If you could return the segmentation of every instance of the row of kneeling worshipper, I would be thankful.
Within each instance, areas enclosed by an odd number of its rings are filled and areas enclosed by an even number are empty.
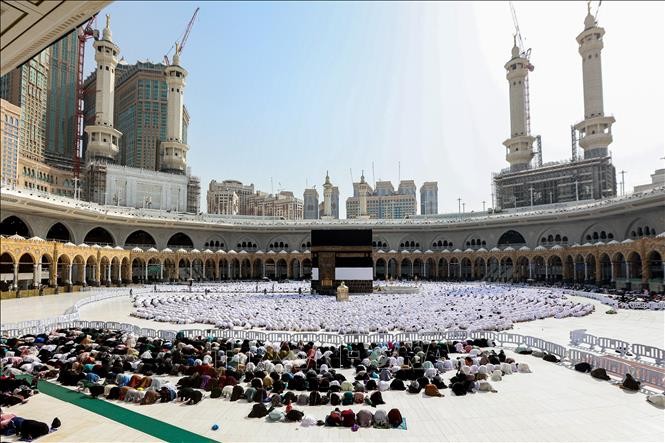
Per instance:
[[[27,402],[29,398],[38,393],[38,391],[34,389],[34,386],[25,379],[17,379],[10,375],[3,375],[0,378],[0,406],[11,406]]]
[[[373,412],[367,409],[361,409],[357,413],[350,409],[340,410],[338,407],[333,410],[323,419],[317,419],[311,415],[307,415],[302,411],[292,408],[285,411],[277,410],[273,405],[269,408],[262,404],[255,404],[248,416],[250,418],[261,418],[265,417],[269,422],[301,422],[301,426],[311,426],[346,427],[358,429],[359,428],[398,428],[406,422],[398,408],[391,409],[387,412],[382,409],[378,409]]]
[[[122,331],[90,329],[60,329],[50,333],[5,339],[0,344],[0,357],[8,374],[31,373],[39,377],[56,378],[61,384],[89,389],[92,395],[147,404],[180,399],[195,404],[204,396],[201,390],[211,392],[211,396],[233,396],[231,387],[241,382],[248,385],[247,392],[243,389],[242,396],[266,400],[267,394],[282,394],[286,390],[328,393],[403,390],[418,392],[423,389],[446,388],[441,374],[449,371],[456,372],[450,387],[458,395],[479,390],[493,390],[487,380],[498,381],[504,375],[516,372],[530,372],[527,364],[518,364],[502,352],[480,349],[490,344],[485,339],[479,339],[457,342],[396,342],[315,347],[313,343],[267,343],[245,340],[201,338],[189,339],[179,334],[174,342],[157,338],[137,337]],[[348,368],[356,367],[353,383],[330,366],[335,363]],[[175,386],[159,376],[183,376]],[[455,353],[467,354],[463,359]]]
[[[214,293],[214,286],[198,288],[199,293],[144,293],[135,299],[132,316],[162,322],[182,324],[205,323],[227,331],[237,328],[279,331],[333,332],[343,334],[363,334],[394,331],[407,332],[459,330],[485,330],[498,331],[510,329],[516,323],[552,317],[559,318],[584,316],[593,312],[594,306],[590,303],[577,303],[566,298],[563,290],[526,287],[514,287],[494,285],[464,285],[440,283],[431,283],[420,286],[419,291],[406,297],[401,294],[368,294],[350,298],[347,304],[336,303],[332,297],[296,294],[264,295],[249,293],[254,290],[253,285],[248,285],[248,294]]]
[[[580,362],[573,366],[574,370],[584,373],[589,373],[593,378],[601,380],[610,381],[611,377],[607,373],[605,369],[601,367],[595,368],[588,362]],[[641,381],[636,379],[631,373],[626,373],[621,381],[618,385],[620,388],[626,391],[631,391],[635,392],[641,390]]]

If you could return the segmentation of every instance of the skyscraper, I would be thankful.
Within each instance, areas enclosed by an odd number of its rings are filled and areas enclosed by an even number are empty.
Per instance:
[[[438,213],[438,182],[424,182],[420,189],[421,211],[421,215],[432,215]]]
[[[50,56],[46,126],[46,133],[47,141],[45,154],[47,162],[55,166],[71,167],[75,146],[77,85],[78,53],[78,35],[76,29],[50,47]]]
[[[248,203],[256,191],[253,184],[245,185],[239,181],[235,180],[226,180],[219,182],[212,180],[209,184],[207,195],[207,213],[230,215],[250,215],[251,211]],[[233,204],[233,195],[237,195],[237,205]]]
[[[18,185],[18,165],[20,137],[19,126],[21,108],[3,99],[0,99],[0,133],[2,143],[2,147],[0,155],[0,180],[3,185]]]
[[[366,213],[370,218],[389,219],[400,219],[409,216],[416,215],[417,211],[416,186],[413,180],[402,180],[399,185],[396,193],[392,184],[390,181],[380,181],[376,183],[376,190],[374,190],[366,183],[354,183],[354,196],[347,198],[346,203],[347,218],[357,218],[361,213],[361,188],[365,189],[365,199]]]
[[[50,49],[47,48],[21,66],[2,77],[0,91],[3,99],[21,108],[21,116],[19,129],[21,142],[20,151],[22,155],[33,160],[40,161],[44,160],[46,144],[46,127],[48,84],[50,59]]]
[[[319,196],[317,190],[314,188],[307,188],[304,192],[303,198],[304,202],[304,219],[318,219]]]

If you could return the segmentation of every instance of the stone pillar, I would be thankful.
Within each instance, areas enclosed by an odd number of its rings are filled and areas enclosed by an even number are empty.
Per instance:
[[[595,280],[596,284],[598,284],[602,282],[602,269],[601,262],[599,257],[596,257],[595,264]]]
[[[100,285],[103,280],[103,275],[101,262],[97,262],[94,266],[95,280],[96,283],[97,281]]]
[[[164,265],[163,263],[164,262],[160,263],[160,281],[163,281],[163,277]]]
[[[112,266],[110,261],[109,264],[107,266],[107,283],[110,285],[112,282]]]
[[[50,265],[49,270],[49,286],[53,287],[58,285],[57,284],[57,264],[58,262],[57,257],[54,256],[54,258]]]
[[[205,280],[207,279],[206,276],[206,268],[205,263],[207,262],[203,261],[202,271],[203,275],[203,279]]]
[[[650,271],[648,259],[643,259],[641,262],[642,272],[642,276],[641,281],[644,288],[648,289],[648,284],[650,275]]]
[[[83,286],[87,285],[87,268],[86,263],[82,263],[81,265],[82,269],[82,282]]]
[[[118,261],[117,270],[117,277],[118,284],[121,284],[122,282],[122,262],[120,261]]]
[[[14,264],[13,281],[13,285],[14,289],[18,288],[18,272],[19,266],[18,262]]]
[[[262,277],[263,279],[266,275],[266,263],[264,260],[262,263]]]
[[[610,263],[611,275],[611,282],[615,282],[615,263],[611,261]]]
[[[549,262],[545,261],[545,280],[548,281],[549,277],[548,270],[549,272],[549,268],[548,263]]]
[[[148,283],[148,261],[146,261],[145,265],[144,278],[144,282]]]
[[[189,271],[189,279],[193,279],[193,260],[190,260]]]
[[[302,278],[304,277],[304,269],[303,262],[301,261],[299,261],[299,277]]]
[[[531,280],[533,277],[533,265],[531,261],[530,260],[528,265],[529,273],[529,279]]]
[[[625,267],[626,281],[630,281],[630,263],[627,259],[625,262]]]
[[[584,281],[585,283],[588,279],[588,264],[586,260],[584,262]]]
[[[73,264],[71,263],[67,264],[66,263],[67,269],[67,279],[66,284],[71,285],[72,283],[72,272]]]
[[[39,287],[41,278],[41,264],[39,263],[33,265],[33,284],[35,288]]]

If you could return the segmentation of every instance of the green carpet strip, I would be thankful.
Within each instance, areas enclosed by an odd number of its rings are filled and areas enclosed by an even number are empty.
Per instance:
[[[89,396],[41,379],[38,383],[38,389],[42,393],[77,406],[152,436],[158,439],[169,442],[177,442],[216,443],[216,441],[164,422],[119,406],[107,401],[93,398]]]

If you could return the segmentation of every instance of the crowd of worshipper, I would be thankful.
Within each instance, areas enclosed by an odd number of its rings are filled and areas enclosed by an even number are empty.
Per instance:
[[[567,299],[561,290],[482,284],[421,283],[416,294],[371,294],[351,296],[348,302],[339,303],[331,296],[292,293],[284,294],[254,292],[254,283],[234,283],[235,292],[223,291],[224,284],[196,286],[196,292],[162,292],[163,286],[157,286],[152,293],[140,292],[134,298],[134,310],[131,315],[140,318],[179,324],[210,324],[220,329],[260,329],[270,331],[335,332],[340,334],[383,332],[432,332],[450,330],[485,331],[498,331],[512,328],[514,323],[553,317],[558,318],[589,315],[595,307],[588,303],[578,303]]]
[[[171,341],[114,330],[72,328],[55,330],[50,333],[1,339],[0,356],[3,367],[2,381],[8,385],[23,383],[15,377],[28,373],[36,380],[51,380],[100,398],[143,404],[174,402],[196,404],[205,398],[223,398],[252,404],[249,417],[265,417],[269,421],[303,421],[303,425],[362,427],[395,427],[406,426],[399,409],[374,409],[384,404],[382,393],[388,390],[433,397],[462,396],[478,392],[498,392],[494,385],[508,374],[532,372],[527,363],[518,363],[485,339],[443,342],[421,342],[357,343],[339,346],[317,346],[313,343],[293,342],[276,343],[220,338],[189,338],[180,333]],[[327,416],[314,420],[299,407],[327,405],[334,409]],[[361,404],[363,409],[355,414],[350,408]]]

